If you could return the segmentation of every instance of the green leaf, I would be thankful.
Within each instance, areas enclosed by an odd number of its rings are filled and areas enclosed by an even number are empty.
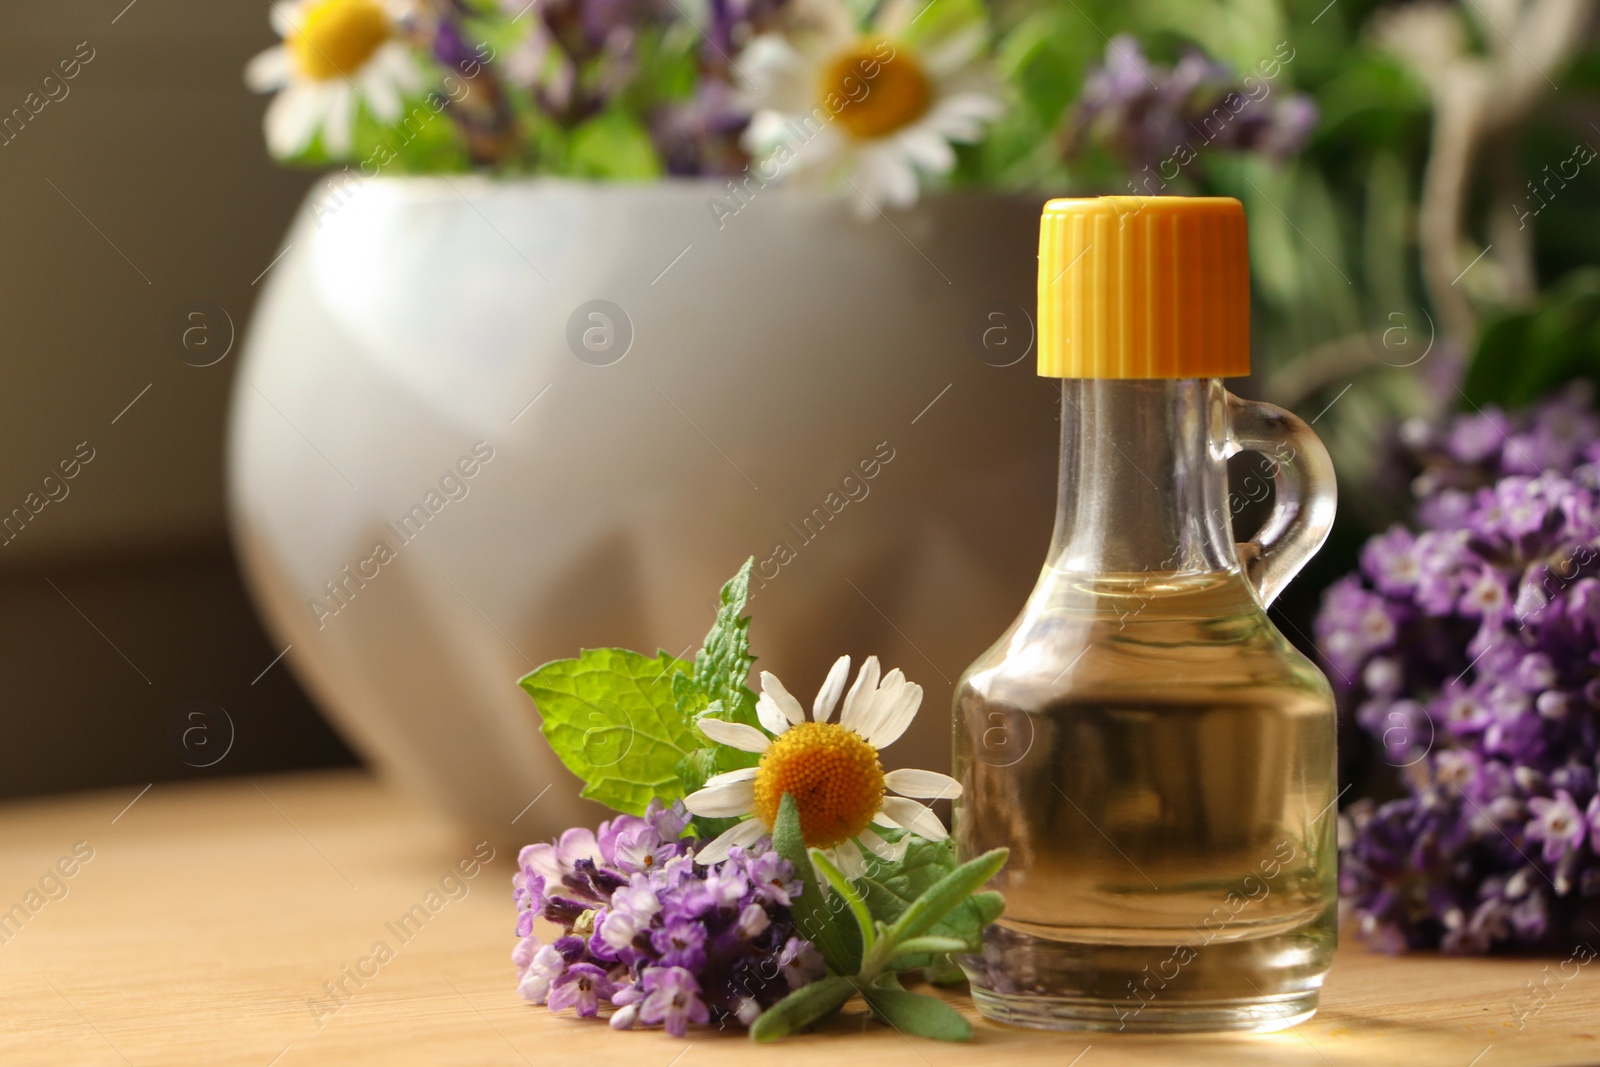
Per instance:
[[[1592,268],[1572,272],[1543,293],[1532,308],[1501,313],[1483,326],[1462,389],[1473,405],[1495,403],[1514,408],[1530,404],[1577,377],[1600,383],[1600,270]]]
[[[802,882],[801,896],[792,903],[791,914],[801,936],[812,942],[834,974],[855,974],[861,966],[860,938],[857,931],[834,922],[830,902],[841,898],[826,898],[821,891],[803,839],[797,805],[792,795],[784,794],[773,830],[773,848],[790,863]]]
[[[729,751],[738,752],[725,746],[698,748],[678,762],[676,769],[683,795],[687,796],[703,787],[708,779],[715,774],[734,769],[734,766],[722,766],[724,754]],[[722,818],[694,815],[691,819],[691,825],[698,836],[708,840],[715,838],[741,820],[734,817]]]
[[[935,986],[946,986],[955,985],[965,981],[966,977],[961,968],[948,955],[941,954],[931,957],[924,969],[924,977]]]
[[[679,712],[672,693],[671,676],[689,669],[689,665],[662,652],[656,659],[623,649],[595,649],[583,651],[577,659],[556,660],[540,667],[519,681],[537,705],[542,718],[541,731],[561,761],[586,783],[582,795],[629,814],[642,814],[652,797],[673,800],[682,795],[677,765],[699,742],[691,725]]]
[[[900,942],[896,946],[900,953],[905,955],[928,954],[941,954],[964,951],[968,946],[964,941],[958,939],[931,935],[925,935]]]
[[[863,958],[872,957],[875,940],[872,917],[865,903],[844,875],[822,849],[809,849],[808,854],[814,869],[820,870],[834,891],[847,902],[855,920],[863,945]]]
[[[695,659],[693,680],[708,702],[720,702],[719,718],[754,726],[760,726],[755,711],[756,698],[746,683],[755,658],[749,651],[749,617],[741,614],[748,598],[750,574],[755,560],[751,556],[721,590],[716,619]]]
[[[913,902],[956,868],[953,841],[932,842],[912,836],[904,857],[883,875],[862,880],[859,884],[869,908],[876,919],[889,924],[897,922]],[[962,902],[927,930],[927,934],[961,940],[970,952],[980,950],[982,929],[1000,916],[1004,900],[998,892],[978,892]],[[897,960],[896,966],[905,969],[919,964]],[[928,966],[938,962],[930,958],[920,965]]]
[[[871,1008],[887,1022],[904,1032],[944,1041],[966,1041],[971,1035],[971,1025],[951,1006],[935,998],[903,990],[871,985],[860,990]]]
[[[925,933],[950,912],[962,904],[998,873],[1008,858],[1009,850],[1001,848],[992,850],[961,865],[919,895],[893,924],[890,931],[897,941],[905,941]]]
[[[794,991],[760,1015],[750,1029],[750,1036],[754,1041],[763,1043],[781,1039],[818,1022],[839,1009],[855,994],[857,987],[850,977],[830,976]]]
[[[608,111],[574,128],[568,147],[570,172],[575,176],[626,181],[649,181],[661,176],[661,163],[648,133],[636,119],[620,111]]]
[[[673,696],[679,710],[690,723],[704,714],[757,727],[759,721],[754,711],[756,699],[745,683],[755,658],[749,653],[749,618],[741,614],[747,601],[753,556],[721,590],[716,618],[697,655],[692,673],[680,673],[672,679]],[[696,741],[702,746],[682,759],[677,769],[684,796],[697,790],[713,775],[758,764],[760,756],[727,746],[711,744],[696,732]],[[713,838],[732,825],[733,820],[696,817],[692,820],[697,833]]]
[[[974,27],[984,28],[987,20],[987,12],[983,0],[937,0],[939,2],[922,6],[917,16],[900,34],[900,39],[917,49],[925,52]]]

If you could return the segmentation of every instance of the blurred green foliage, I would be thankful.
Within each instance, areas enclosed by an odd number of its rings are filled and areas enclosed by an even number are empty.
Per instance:
[[[1463,386],[1463,394],[1474,405],[1496,404],[1511,408],[1525,406],[1557,390],[1564,382],[1585,378],[1600,387],[1600,267],[1577,270],[1544,293],[1534,307],[1504,312],[1483,328]]]

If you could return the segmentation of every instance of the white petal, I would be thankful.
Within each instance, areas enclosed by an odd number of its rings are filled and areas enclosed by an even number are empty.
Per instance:
[[[849,675],[850,657],[846,654],[835,661],[815,699],[813,710],[813,718],[818,722],[826,722],[830,720]]]
[[[709,817],[730,817],[750,814],[754,806],[753,781],[747,779],[738,781],[710,784],[684,798],[684,805],[692,814]]]
[[[736,87],[736,101],[750,112],[781,112],[793,114],[807,111],[812,103],[817,72],[781,33],[766,33],[754,37],[740,54],[737,71],[741,81]]]
[[[766,834],[767,830],[758,819],[753,818],[741,822],[730,828],[697,851],[694,856],[695,861],[708,866],[726,860],[729,849],[735,846],[748,846]]]
[[[869,829],[858,834],[856,839],[876,856],[890,862],[897,862],[902,858],[907,850],[909,842],[904,838],[897,842],[889,842],[873,831]]]
[[[925,51],[919,57],[924,68],[936,83],[941,83],[962,69],[980,53],[984,46],[989,29],[981,24],[974,24],[951,35],[936,46]]]
[[[873,23],[873,29],[885,38],[894,39],[904,35],[922,11],[927,0],[886,0],[879,10]]]
[[[282,37],[288,37],[294,30],[299,21],[300,13],[303,4],[288,4],[278,0],[271,3],[270,22],[273,29]]]
[[[805,717],[803,708],[799,701],[789,693],[778,678],[769,672],[763,670],[760,674],[763,696],[769,696],[789,723],[798,724],[804,721]]]
[[[378,120],[387,124],[393,124],[400,118],[403,109],[401,97],[391,78],[377,66],[370,64],[357,78],[371,112]]]
[[[981,138],[984,124],[995,120],[1003,114],[1004,106],[995,98],[987,94],[976,92],[962,92],[943,98],[935,106],[917,125],[928,129],[949,140],[960,142],[970,142]]]
[[[945,839],[949,834],[942,823],[930,808],[908,799],[896,797],[884,797],[883,809],[890,817],[913,833],[930,840],[937,841]]]
[[[839,869],[846,879],[853,881],[864,877],[867,873],[865,861],[860,848],[853,840],[847,840],[841,844],[826,851],[829,857]]]
[[[955,155],[948,140],[929,130],[918,129],[901,135],[898,141],[903,152],[918,167],[929,174],[945,174],[954,167]]]
[[[763,110],[757,112],[750,120],[741,138],[740,145],[753,155],[763,157],[775,150],[778,144],[787,140],[788,129],[783,115],[773,110]]]
[[[877,656],[869,656],[862,665],[856,680],[846,697],[840,719],[842,725],[865,736],[864,726],[875,701],[880,677],[880,665]]]
[[[324,148],[331,157],[344,157],[350,150],[352,127],[356,102],[354,92],[347,83],[338,83],[331,91],[328,112],[324,127]]]
[[[274,97],[267,110],[264,122],[267,143],[273,155],[281,158],[293,156],[304,150],[314,137],[331,99],[321,87],[307,84],[292,84]]]
[[[880,811],[873,816],[871,820],[872,825],[884,828],[893,829],[905,829],[884,811],[880,809]]]
[[[264,51],[251,59],[245,68],[244,77],[247,87],[256,92],[263,92],[281,88],[292,80],[292,61],[288,49],[282,46],[275,46]]]
[[[888,205],[903,210],[914,206],[918,198],[918,184],[916,174],[909,161],[899,154],[890,155],[886,153],[880,166],[879,179],[885,192],[885,199]]]
[[[867,742],[880,750],[891,745],[900,738],[914,719],[921,702],[923,694],[922,688],[914,683],[908,683],[901,689],[892,705],[882,710],[880,719],[874,726],[872,734],[866,737]]]
[[[864,697],[853,728],[865,739],[870,739],[879,729],[886,715],[901,697],[907,683],[902,671],[897,668],[888,672],[878,684],[875,692]]]
[[[951,776],[934,771],[905,768],[887,772],[884,780],[887,788],[906,797],[942,799],[951,799],[962,795],[962,788],[959,782]]]
[[[764,692],[758,698],[756,708],[757,717],[764,729],[775,737],[786,731],[791,724],[775,701],[768,693]]]
[[[741,768],[715,775],[707,779],[704,788],[753,780],[759,774],[759,766]],[[915,796],[921,794],[905,794]]]
[[[807,140],[790,145],[796,153],[789,168],[825,169],[847,156],[850,150],[850,139],[831,124],[819,130]]]
[[[695,721],[696,725],[712,741],[745,751],[756,752],[764,752],[770,744],[770,738],[759,730],[746,724],[734,723],[709,717],[703,717]]]
[[[378,69],[387,72],[399,89],[405,92],[416,92],[424,85],[425,78],[409,50],[403,45],[397,42],[392,42],[379,49],[372,61]]]

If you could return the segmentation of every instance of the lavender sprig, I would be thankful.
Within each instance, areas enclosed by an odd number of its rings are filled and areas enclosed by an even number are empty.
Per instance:
[[[522,996],[556,1011],[574,1007],[579,1016],[595,1017],[603,1007],[613,1007],[611,1027],[660,1026],[678,1037],[692,1024],[733,1020],[745,1026],[789,993],[823,976],[822,958],[798,935],[788,906],[801,889],[790,864],[759,843],[750,850],[733,849],[727,860],[709,867],[696,863],[689,842],[679,838],[689,819],[679,803],[666,808],[657,800],[642,818],[623,814],[601,825],[598,832],[575,827],[555,841],[524,847],[514,881],[520,940],[513,953]],[[535,916],[559,926],[561,934],[546,943],[533,932]]]

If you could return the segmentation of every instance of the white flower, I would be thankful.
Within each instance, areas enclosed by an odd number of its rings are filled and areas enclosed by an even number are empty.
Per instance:
[[[868,825],[905,830],[931,841],[944,840],[948,832],[929,806],[909,798],[953,798],[961,795],[960,783],[946,774],[905,768],[884,773],[877,752],[900,738],[915,717],[923,692],[896,668],[881,678],[877,657],[868,657],[844,700],[838,723],[830,722],[849,675],[849,656],[836,661],[814,703],[810,722],[799,703],[770,672],[762,672],[757,714],[762,728],[705,717],[698,720],[698,727],[716,743],[762,755],[758,765],[717,775],[683,801],[690,812],[707,817],[741,817],[741,821],[696,852],[695,861],[709,865],[722,861],[733,846],[746,847],[771,831],[784,793],[795,798],[806,845],[823,849],[847,877],[857,878],[867,872],[861,846],[890,862],[903,857],[908,841],[888,842]]]
[[[735,66],[750,84],[744,98],[753,115],[743,143],[757,160],[752,169],[766,181],[793,167],[855,187],[861,214],[869,216],[882,204],[906,209],[917,201],[920,175],[942,176],[955,166],[953,144],[979,141],[984,125],[1003,113],[986,50],[988,30],[982,21],[965,19],[917,28],[921,13],[938,0],[887,0],[869,26],[859,27],[842,0],[793,0],[788,31],[756,36],[741,54]]]
[[[407,46],[399,37],[400,19],[408,13],[407,0],[281,0],[272,4],[270,19],[284,42],[256,56],[246,67],[245,80],[257,92],[277,91],[265,117],[266,138],[272,154],[283,159],[303,152],[321,130],[326,153],[337,158],[350,152],[352,127],[358,103],[365,102],[375,117],[389,124],[401,119],[403,94],[421,89],[424,79]]]

